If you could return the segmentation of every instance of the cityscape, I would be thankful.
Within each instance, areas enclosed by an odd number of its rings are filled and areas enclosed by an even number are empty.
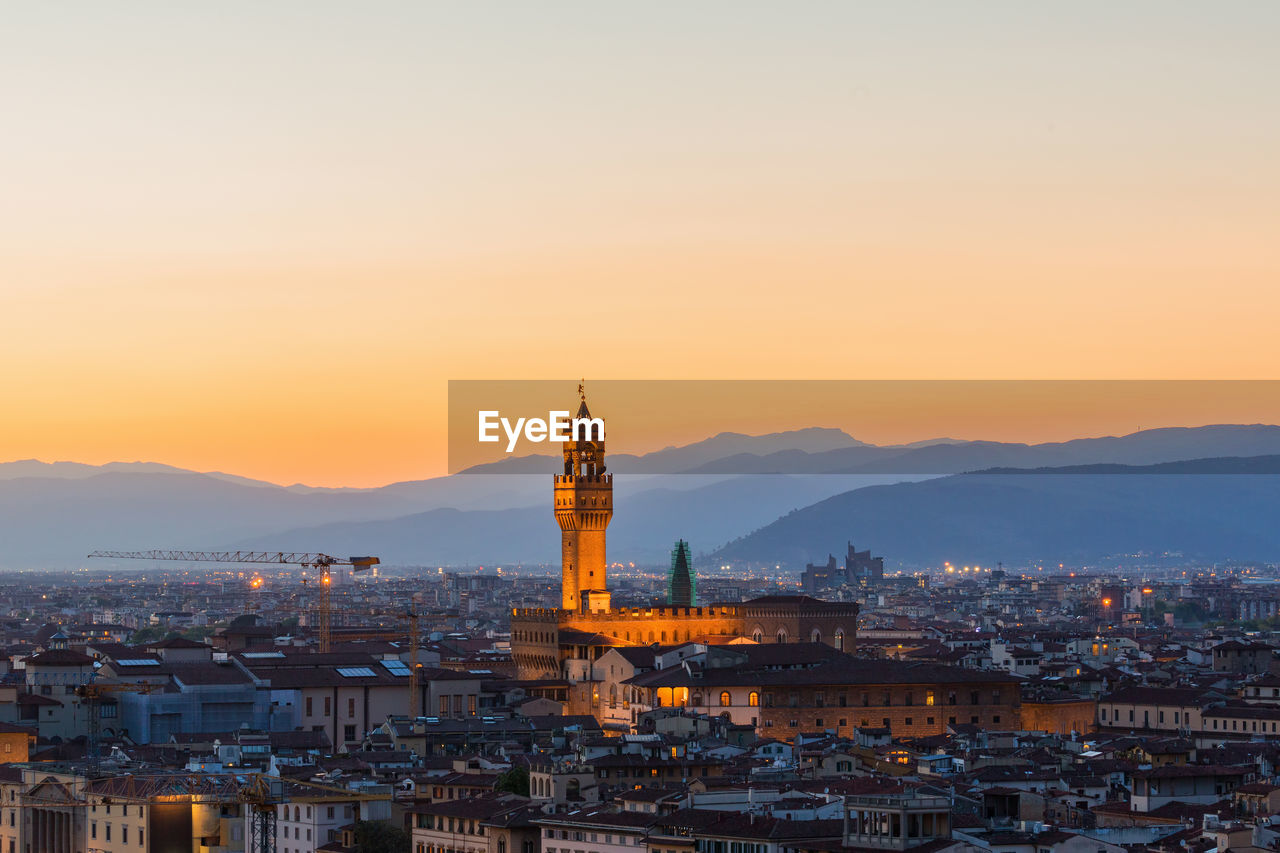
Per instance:
[[[2,848],[13,850],[317,851],[410,849],[424,853],[521,850],[850,850],[1174,849],[1202,845],[1266,846],[1280,748],[1280,568],[1273,564],[1204,565],[1153,560],[1139,569],[952,566],[887,571],[885,557],[854,545],[800,570],[702,572],[689,541],[674,541],[669,567],[610,563],[607,536],[615,511],[605,440],[585,437],[563,443],[562,472],[546,476],[546,525],[560,528],[560,567],[391,567],[378,558],[283,552],[99,551],[88,556],[110,568],[7,574],[0,634],[7,652],[0,696]],[[591,416],[582,385],[579,415]]]
[[[1280,853],[1280,240],[1280,3],[1102,2],[700,0],[690,3],[164,0],[108,4],[69,0],[0,6],[0,71],[7,117],[0,160],[0,853]]]

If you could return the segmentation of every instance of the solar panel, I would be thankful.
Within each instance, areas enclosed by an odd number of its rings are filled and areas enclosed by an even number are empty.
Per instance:
[[[153,659],[119,659],[115,661],[118,665],[126,666],[158,666],[160,661]]]
[[[376,673],[369,667],[339,667],[336,672],[345,677],[376,677]]]
[[[410,675],[411,671],[407,664],[398,659],[385,659],[380,662],[392,675],[401,676],[406,676]]]
[[[275,651],[270,652],[246,652],[241,655],[247,659],[277,659],[287,657],[283,652]]]

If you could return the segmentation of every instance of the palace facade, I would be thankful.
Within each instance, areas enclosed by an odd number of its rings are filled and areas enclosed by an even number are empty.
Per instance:
[[[564,471],[553,478],[554,514],[561,531],[562,559],[562,602],[560,608],[516,609],[512,616],[512,651],[521,678],[589,678],[592,663],[611,647],[665,645],[702,640],[723,643],[738,639],[764,643],[819,642],[846,653],[855,650],[858,611],[857,603],[822,601],[805,596],[768,596],[741,603],[710,604],[704,606],[612,607],[607,582],[606,530],[613,516],[612,476],[605,466],[605,445],[602,429],[599,434],[581,434],[564,443]],[[575,417],[580,420],[592,420],[584,396]]]

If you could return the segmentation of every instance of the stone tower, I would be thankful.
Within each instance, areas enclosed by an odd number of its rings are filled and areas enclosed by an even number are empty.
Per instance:
[[[605,444],[603,430],[592,431],[585,422],[592,419],[583,394],[576,416],[576,427],[571,427],[570,440],[564,444],[564,472],[554,477],[554,507],[556,519],[562,532],[562,609],[573,612],[609,610],[610,605],[606,573],[606,530],[612,516],[612,475],[607,473],[604,461]]]

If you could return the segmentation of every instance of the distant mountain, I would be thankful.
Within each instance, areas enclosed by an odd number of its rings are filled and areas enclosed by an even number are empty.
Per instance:
[[[81,480],[107,473],[178,474],[198,473],[173,466],[154,462],[114,462],[98,465],[64,461],[48,463],[32,459],[0,463],[0,481],[27,478]],[[204,476],[241,484],[276,488],[275,484],[263,481],[220,472],[204,472]]]
[[[374,489],[282,486],[219,472],[196,473],[153,462],[119,462],[101,466],[28,460],[0,464],[0,569],[82,566],[84,553],[99,548],[217,548],[254,541],[267,548],[325,549],[303,534],[324,530],[339,542],[355,540],[364,543],[352,551],[379,553],[373,522],[385,523],[390,551],[410,562],[541,559],[543,540],[518,537],[517,514],[501,517],[513,527],[507,534],[469,515],[464,519],[441,511],[496,513],[527,509],[529,519],[547,513],[548,474],[559,469],[559,459],[537,456],[505,460],[476,473],[397,483]],[[1123,436],[1034,445],[940,439],[935,443],[885,447],[868,445],[837,429],[809,429],[759,436],[725,433],[691,444],[642,455],[612,454],[608,462],[617,479],[618,514],[610,534],[615,554],[637,560],[660,559],[668,541],[680,536],[694,541],[696,549],[712,548],[774,521],[778,515],[868,483],[887,484],[979,469],[1057,467],[1094,464],[1141,465],[1211,457],[1280,454],[1280,426],[1221,425],[1189,429],[1158,429]],[[791,547],[821,550],[840,546],[799,539]],[[430,536],[407,530],[417,515]],[[481,532],[479,548],[467,526],[474,520]],[[741,477],[748,473],[786,474],[790,477]],[[453,519],[435,531],[433,519]],[[870,543],[893,557],[888,546]]]
[[[234,543],[237,548],[303,548],[334,553],[375,553],[387,563],[405,565],[549,563],[560,560],[560,539],[550,503],[549,484],[540,476],[543,498],[536,507],[495,511],[435,510],[390,520],[334,523],[279,532]],[[783,514],[848,488],[884,481],[876,477],[786,477],[752,476],[714,482],[692,489],[663,488],[621,489],[615,496],[615,517],[609,529],[609,557],[614,560],[649,563],[665,561],[676,538],[690,540],[696,549],[706,551],[746,530],[765,524]],[[694,478],[650,478],[650,484]]]
[[[615,473],[638,474],[731,473],[757,473],[731,470],[723,472],[702,469],[722,459],[743,456],[763,457],[783,452],[795,452],[807,456],[848,448],[873,447],[857,440],[841,430],[828,428],[808,428],[755,436],[726,431],[710,438],[682,446],[671,446],[642,455],[611,453],[608,458],[609,469]],[[464,474],[492,474],[555,473],[560,464],[560,456],[556,454],[536,454],[510,458],[465,469]]]
[[[112,471],[80,479],[27,477],[0,481],[0,568],[66,567],[84,564],[84,556],[94,549],[171,548],[217,548],[237,538],[326,519],[372,518],[404,513],[411,504],[373,492],[350,495],[298,495],[280,487],[247,485],[196,473],[145,473]]]
[[[720,458],[691,469],[688,473],[902,474],[937,475],[1002,467],[1026,468],[1101,463],[1141,465],[1170,461],[1227,456],[1250,457],[1280,453],[1280,425],[1214,425],[1201,427],[1152,429],[1117,437],[1084,438],[1065,442],[1033,444],[945,440],[929,444],[891,447],[864,445],[813,452],[790,449],[765,455],[746,453]]]
[[[886,556],[889,565],[938,566],[944,562],[992,565],[999,561],[1012,565],[1067,562],[1077,565],[1107,560],[1130,560],[1125,555],[1175,552],[1210,561],[1229,559],[1280,561],[1280,527],[1273,522],[1280,510],[1280,455],[1247,458],[1218,458],[1143,466],[1104,464],[1030,470],[992,470],[860,489],[837,495],[785,516],[719,549],[710,558],[716,562],[784,563],[797,568],[841,551],[848,540]]]

